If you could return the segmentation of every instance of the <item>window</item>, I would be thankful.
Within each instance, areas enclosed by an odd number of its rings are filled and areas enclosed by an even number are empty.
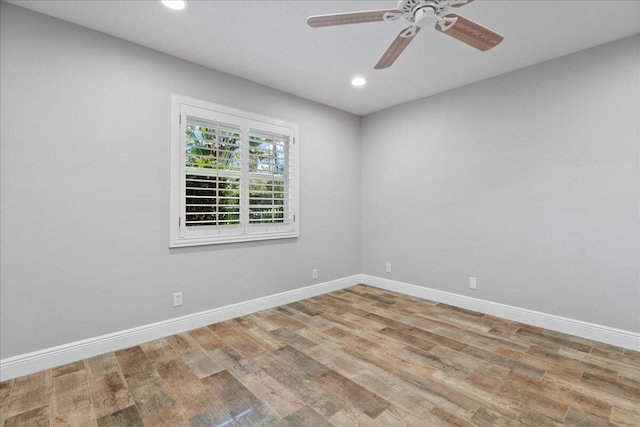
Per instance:
[[[297,177],[297,124],[178,95],[171,94],[171,208],[170,247],[174,247],[296,237],[299,231]]]

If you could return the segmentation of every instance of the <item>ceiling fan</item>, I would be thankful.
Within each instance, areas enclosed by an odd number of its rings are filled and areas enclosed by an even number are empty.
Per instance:
[[[387,10],[379,10],[311,16],[306,21],[312,27],[321,27],[381,21],[392,21],[403,18],[412,24],[401,31],[374,67],[374,69],[382,69],[390,67],[419,32],[423,26],[435,22],[435,29],[443,33],[451,36],[479,50],[484,51],[491,49],[500,43],[504,37],[475,22],[454,13],[449,13],[450,9],[463,6],[474,0],[399,0],[397,9]]]

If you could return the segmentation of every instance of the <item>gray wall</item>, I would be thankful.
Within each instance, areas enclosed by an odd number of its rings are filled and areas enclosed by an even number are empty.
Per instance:
[[[359,143],[360,119],[352,115],[164,55],[136,45],[4,3],[1,3],[1,153],[0,357],[4,358],[146,324],[360,273]],[[300,124],[301,236],[297,239],[169,250],[169,92],[174,92],[292,121]],[[184,306],[172,308],[172,292],[184,292]],[[311,268],[319,268],[319,281],[311,281]]]
[[[636,36],[363,117],[362,130],[362,263],[363,273],[618,328],[640,332],[639,232],[640,36]],[[478,290],[469,290],[469,276],[478,277]],[[384,273],[384,262],[392,262],[392,274]]]
[[[320,282],[364,273],[633,331],[640,331],[639,239],[640,37],[630,38],[364,117],[358,117],[192,64],[110,37],[0,2],[0,122],[0,357],[4,358],[309,285],[312,267],[320,269]],[[301,238],[290,240],[168,250],[169,174],[169,91],[299,122],[301,145]],[[184,291],[184,307],[171,308],[171,293]],[[468,290],[468,276],[478,276],[478,291]],[[393,273],[384,273],[384,262],[392,262]],[[240,258],[253,260],[248,268]]]

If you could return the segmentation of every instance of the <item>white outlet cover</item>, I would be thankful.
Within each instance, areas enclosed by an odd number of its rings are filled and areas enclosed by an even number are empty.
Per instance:
[[[174,293],[173,296],[173,306],[176,307],[181,306],[182,304],[182,293],[180,292],[178,293]]]

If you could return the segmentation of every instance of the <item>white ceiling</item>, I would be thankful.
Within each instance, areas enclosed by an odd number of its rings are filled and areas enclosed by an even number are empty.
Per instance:
[[[392,67],[384,70],[373,70],[373,66],[402,28],[408,25],[402,20],[311,29],[305,22],[309,15],[380,9],[395,9],[397,1],[292,1],[190,1],[186,11],[177,12],[167,9],[157,0],[130,1],[60,0],[28,1],[15,0],[11,3],[109,34],[214,69],[239,76],[280,90],[357,114],[362,115],[591,47],[640,33],[640,1],[586,0],[478,0],[461,8],[457,12],[505,36],[505,40],[493,50],[481,52],[439,32],[425,28],[412,42]],[[368,78],[368,84],[361,88],[352,87],[349,82],[356,74]]]

